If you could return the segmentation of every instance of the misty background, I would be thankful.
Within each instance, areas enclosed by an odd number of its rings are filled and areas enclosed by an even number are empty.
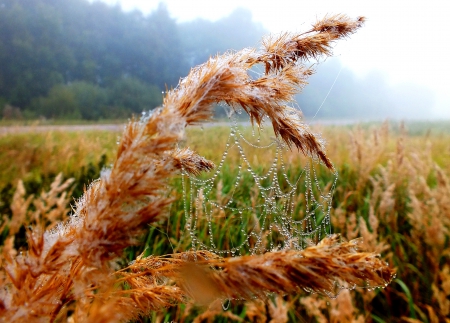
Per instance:
[[[212,56],[226,51],[258,46],[262,36],[270,33],[260,22],[254,21],[251,10],[244,8],[237,8],[228,15],[213,21],[201,18],[179,22],[173,18],[167,6],[162,3],[147,15],[138,10],[124,11],[121,6],[83,0],[21,0],[0,0],[0,116],[4,119],[81,119],[92,120],[124,118],[161,105],[164,90],[176,86],[180,78],[187,75],[191,67],[202,63]],[[413,83],[390,84],[387,75],[375,70],[364,74],[356,73],[344,65],[339,57],[332,57],[320,62],[309,62],[317,69],[302,93],[297,96],[297,103],[307,118],[360,120],[405,119],[427,119],[439,117],[432,112],[437,101],[434,92],[427,87]]]

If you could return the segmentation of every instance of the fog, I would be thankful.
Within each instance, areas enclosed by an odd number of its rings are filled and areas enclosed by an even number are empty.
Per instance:
[[[339,58],[330,58],[316,66],[316,73],[309,78],[309,83],[301,94],[297,96],[297,102],[307,118],[339,118],[363,120],[402,119],[410,120],[425,119],[433,120],[443,115],[435,109],[436,96],[432,90],[426,87],[413,83],[404,82],[395,84],[389,84],[387,75],[383,72],[374,70],[363,75],[357,75],[348,67],[344,66]]]
[[[395,102],[396,112],[391,113],[391,109],[387,108],[391,114],[405,117],[450,118],[450,93],[447,80],[450,72],[450,43],[444,40],[448,38],[446,33],[450,28],[450,21],[447,16],[448,10],[448,2],[439,0],[422,1],[416,0],[401,0],[393,2],[388,0],[372,1],[343,0],[338,2],[332,0],[300,1],[280,0],[276,2],[263,0],[239,1],[235,0],[221,1],[195,0],[165,0],[171,15],[179,22],[191,21],[197,18],[208,19],[214,21],[228,15],[237,7],[243,7],[251,10],[254,21],[260,23],[269,31],[275,33],[283,31],[302,31],[309,27],[311,23],[327,14],[344,13],[354,17],[361,15],[366,16],[367,22],[365,26],[349,39],[338,44],[334,52],[344,66],[354,73],[358,80],[368,85],[366,94],[368,98],[375,99],[376,89],[388,87],[383,94],[392,97],[383,102]],[[145,13],[149,13],[157,7],[159,0],[102,0],[112,4],[120,4],[124,10],[141,10]],[[335,85],[343,87],[342,77],[346,75],[345,69]],[[428,107],[424,113],[417,111],[424,106]],[[323,67],[320,73],[327,73],[328,68]],[[382,84],[375,84],[377,79]],[[336,77],[329,75],[326,79]],[[412,104],[409,108],[403,105]]]
[[[442,13],[436,1],[412,9],[411,15],[404,15],[397,3],[386,10],[367,2],[344,1],[338,5],[324,0],[299,6],[297,2],[281,0],[276,5],[263,1],[185,1],[168,0],[163,4],[156,1],[106,1],[67,0],[63,2],[48,0],[31,0],[25,3],[8,0],[0,0],[0,37],[0,112],[4,118],[64,118],[97,120],[103,118],[123,118],[158,106],[162,100],[161,92],[176,85],[180,78],[186,75],[192,67],[205,61],[211,56],[231,49],[238,50],[244,47],[258,47],[260,39],[265,35],[282,31],[300,32],[309,29],[310,25],[327,13],[344,12],[353,17],[363,13],[369,19],[364,27],[347,39],[336,42],[333,57],[305,63],[313,66],[316,72],[310,79],[309,84],[297,98],[298,104],[307,118],[328,119],[429,119],[450,118],[450,96],[447,79],[450,71],[448,42],[442,42],[443,33],[448,23],[446,19],[438,20]],[[430,18],[429,13],[436,13],[436,17]],[[423,16],[422,20],[412,19]]]

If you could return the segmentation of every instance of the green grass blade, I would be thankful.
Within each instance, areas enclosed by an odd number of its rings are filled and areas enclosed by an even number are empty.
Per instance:
[[[404,292],[405,293],[408,300],[409,307],[411,316],[412,318],[416,318],[416,314],[415,312],[413,299],[409,289],[405,283],[401,280],[400,279],[396,279],[393,281],[400,285],[401,288]]]

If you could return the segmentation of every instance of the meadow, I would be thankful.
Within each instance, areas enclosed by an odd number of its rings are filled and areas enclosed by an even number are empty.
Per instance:
[[[450,124],[417,123],[403,124],[387,123],[368,125],[313,127],[314,132],[320,132],[326,141],[326,151],[339,175],[334,193],[331,215],[332,231],[349,240],[361,237],[363,248],[380,254],[397,272],[396,278],[386,288],[345,290],[336,298],[306,292],[296,295],[272,296],[267,300],[230,301],[225,307],[220,303],[203,308],[190,302],[154,312],[144,320],[154,322],[226,322],[230,321],[257,322],[450,322],[450,130]],[[76,198],[80,197],[85,186],[100,176],[102,168],[114,162],[119,133],[103,131],[73,132],[56,132],[1,135],[0,140],[0,209],[3,219],[1,244],[11,228],[6,219],[23,207],[30,215],[41,207],[48,215],[54,210],[67,215]],[[173,201],[165,218],[146,227],[144,235],[137,246],[127,248],[123,254],[123,264],[135,260],[138,255],[162,255],[189,250],[190,246],[189,236],[185,232],[181,180],[179,176],[171,181]],[[229,133],[229,127],[194,127],[187,130],[185,145],[217,163],[217,152],[223,150]],[[295,174],[301,171],[303,160],[294,148],[289,154],[288,173]],[[26,249],[25,228],[18,223],[15,228],[15,246],[17,250]],[[235,166],[238,155],[230,156],[221,180],[225,183],[236,174]],[[333,182],[333,174],[324,167],[318,170],[319,181],[326,183]],[[269,156],[255,155],[263,173]],[[241,129],[251,137],[251,128]],[[251,186],[244,178],[240,185]],[[49,217],[49,223],[58,219]]]
[[[308,62],[321,56],[330,56],[333,43],[356,32],[366,22],[364,17],[350,18],[344,15],[332,15],[317,21],[307,32],[264,37],[261,49],[246,49],[217,56],[192,69],[177,87],[165,93],[162,106],[129,120],[121,134],[54,132],[2,136],[5,179],[1,189],[2,204],[0,290],[0,319],[9,322],[127,322],[131,321],[176,322],[229,321],[282,322],[447,321],[449,307],[449,204],[448,133],[428,131],[419,137],[420,130],[409,135],[406,126],[392,127],[387,123],[373,127],[311,129],[303,120],[302,113],[290,105],[314,71]],[[224,127],[191,128],[212,120],[216,103],[226,104],[231,114],[247,114],[257,129],[231,127],[229,135]],[[257,138],[262,128],[271,128],[252,144],[246,137]],[[262,74],[250,75],[249,70],[260,67]]]

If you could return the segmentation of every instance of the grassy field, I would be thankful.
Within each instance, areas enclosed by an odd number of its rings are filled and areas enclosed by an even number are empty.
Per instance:
[[[327,142],[327,151],[339,174],[333,201],[332,220],[333,232],[338,232],[346,239],[363,238],[363,246],[369,250],[381,253],[384,259],[397,269],[397,277],[388,287],[371,291],[366,289],[345,290],[335,299],[308,293],[295,296],[273,297],[266,303],[257,300],[244,303],[232,300],[228,311],[222,311],[222,304],[206,309],[187,304],[154,313],[151,322],[189,322],[196,318],[199,322],[214,318],[218,322],[236,321],[271,322],[428,322],[450,322],[450,124],[412,123],[405,126],[385,123],[359,126],[332,126],[315,128]],[[112,163],[119,133],[100,131],[83,132],[57,132],[2,135],[0,139],[0,211],[3,216],[11,216],[11,199],[21,178],[25,190],[24,197],[34,194],[30,201],[42,199],[41,191],[47,191],[56,176],[62,172],[64,179],[75,178],[70,187],[70,194],[79,198],[85,185],[98,177],[102,168]],[[181,182],[179,178],[172,181],[174,195],[177,199],[170,208],[170,216],[149,228],[140,246],[126,249],[124,261],[132,261],[140,253],[159,255],[185,250],[190,247],[190,242],[183,229],[184,223]],[[190,128],[185,144],[205,157],[218,163],[229,133],[228,127]],[[286,156],[291,173],[299,172],[303,159],[294,150]],[[223,174],[223,182],[234,175],[238,154],[230,154],[225,168],[230,174]],[[267,155],[256,155],[251,162],[261,165],[260,172],[264,171],[269,159]],[[324,169],[318,174],[323,183],[333,181],[333,174]],[[19,248],[24,245],[23,230],[18,230],[16,242]],[[64,201],[69,204],[73,201],[68,195]],[[251,129],[244,129],[246,133],[251,137]],[[30,210],[38,206],[31,201]],[[2,237],[8,228],[2,226]],[[244,180],[243,185],[252,185]]]

